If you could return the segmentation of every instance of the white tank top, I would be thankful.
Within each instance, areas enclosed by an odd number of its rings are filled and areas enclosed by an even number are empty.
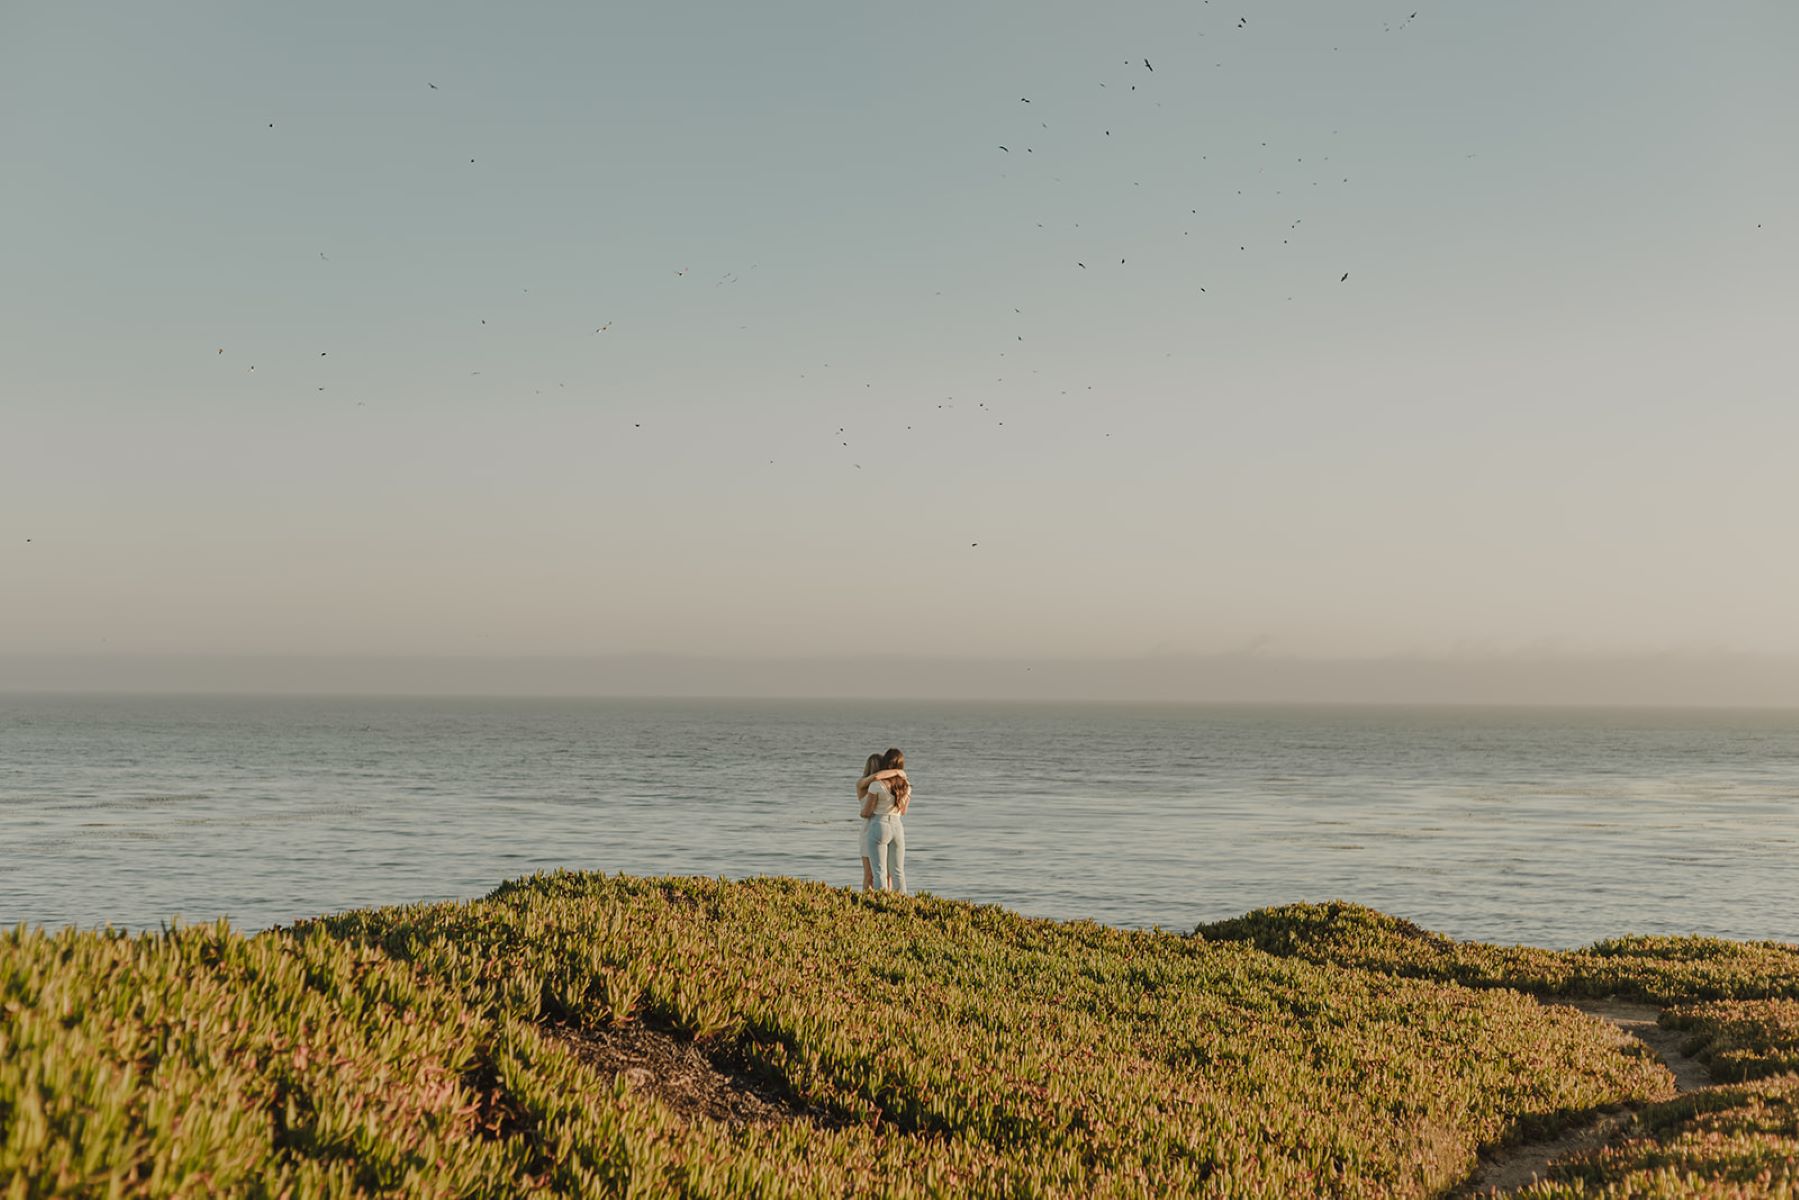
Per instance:
[[[890,814],[896,811],[896,804],[894,796],[884,781],[875,781],[869,785],[868,795],[874,798],[875,802],[871,810],[872,815],[876,817]]]

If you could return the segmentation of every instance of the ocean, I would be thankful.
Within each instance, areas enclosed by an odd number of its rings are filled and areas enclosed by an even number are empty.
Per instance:
[[[1563,948],[1629,932],[1799,941],[1799,711],[1174,706],[816,701],[0,695],[0,923],[142,929],[225,917],[246,932],[353,907],[481,896],[503,880],[558,867],[638,874],[789,875],[843,886],[860,883],[854,781],[866,755],[896,744],[906,750],[916,795],[906,822],[911,889],[1052,917],[1181,930],[1268,904],[1338,898],[1364,903],[1456,936]]]

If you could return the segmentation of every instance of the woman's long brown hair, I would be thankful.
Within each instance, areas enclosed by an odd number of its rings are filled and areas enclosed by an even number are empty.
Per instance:
[[[910,781],[902,776],[889,781],[889,787],[894,796],[896,803],[902,806],[908,801],[911,789]],[[882,769],[905,770],[905,757],[903,751],[898,748],[890,748],[882,758]]]

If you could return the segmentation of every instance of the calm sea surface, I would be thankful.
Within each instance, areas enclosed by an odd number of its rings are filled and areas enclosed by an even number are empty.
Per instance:
[[[0,696],[0,923],[142,926],[226,916],[245,931],[350,907],[481,895],[504,879],[556,867],[653,874],[790,875],[847,885],[860,880],[853,781],[866,754],[894,743],[907,749],[917,794],[907,824],[911,887],[1042,915],[1181,929],[1271,903],[1346,897],[1460,936],[1565,947],[1628,931],[1799,940],[1799,712],[1065,706],[836,702]]]

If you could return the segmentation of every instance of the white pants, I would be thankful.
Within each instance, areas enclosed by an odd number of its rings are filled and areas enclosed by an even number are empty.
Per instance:
[[[904,869],[905,841],[903,825],[899,813],[889,813],[866,819],[863,840],[863,854],[869,861],[873,875],[874,887],[885,890],[889,885],[889,863],[891,854],[891,887],[899,893],[907,894]]]

